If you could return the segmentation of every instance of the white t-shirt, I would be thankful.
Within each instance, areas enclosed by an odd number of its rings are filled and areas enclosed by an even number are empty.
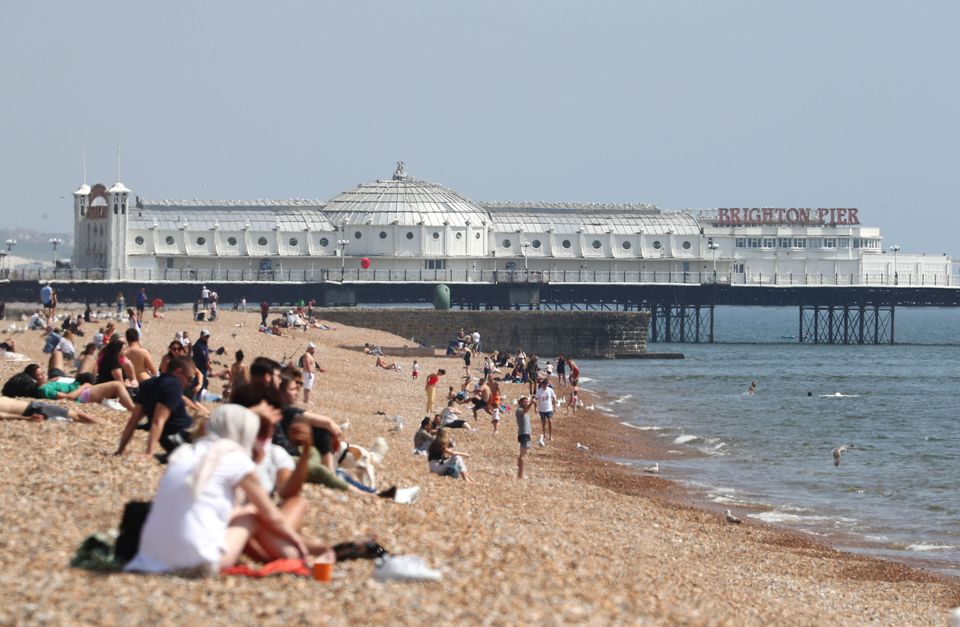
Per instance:
[[[256,467],[248,454],[237,451],[225,455],[198,497],[194,498],[189,480],[194,469],[210,447],[210,441],[202,441],[177,456],[162,477],[142,531],[138,553],[124,570],[138,572],[164,572],[197,567],[208,564],[217,570],[225,543],[225,535],[235,502],[236,487],[245,476],[255,471]]]
[[[480,332],[475,331],[472,335],[473,343],[476,344],[474,345],[479,344],[481,337],[479,333]]]
[[[293,471],[296,465],[291,455],[283,448],[277,445],[270,443],[265,452],[265,456],[256,469],[258,479],[268,494],[272,494],[276,487],[277,477],[279,470],[288,470]]]
[[[538,413],[553,412],[556,399],[556,395],[553,389],[549,385],[545,388],[539,388],[536,393],[537,409]]]

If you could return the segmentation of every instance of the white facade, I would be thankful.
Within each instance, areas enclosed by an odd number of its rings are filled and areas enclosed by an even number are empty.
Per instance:
[[[405,277],[424,271],[442,272],[449,279],[477,280],[477,273],[538,273],[538,280],[607,280],[649,282],[728,282],[792,284],[858,284],[862,283],[947,284],[951,267],[949,257],[891,252],[876,228],[859,225],[857,210],[779,209],[664,211],[645,204],[537,203],[475,203],[442,186],[408,176],[400,162],[392,178],[363,184],[328,201],[150,201],[137,198],[133,206],[128,205],[129,190],[119,182],[110,188],[84,185],[74,193],[76,267],[103,270],[106,277],[147,280],[169,280],[184,276],[228,280],[265,278],[315,280],[333,271],[359,271],[363,257],[380,276]]]

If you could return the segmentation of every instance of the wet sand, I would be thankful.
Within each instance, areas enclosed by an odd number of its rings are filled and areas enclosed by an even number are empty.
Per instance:
[[[420,624],[431,621],[461,624],[571,623],[736,624],[943,624],[949,608],[960,604],[960,582],[931,572],[830,549],[796,533],[749,521],[728,526],[717,513],[690,506],[680,485],[655,477],[640,475],[604,458],[652,456],[638,433],[597,412],[578,412],[576,419],[559,410],[553,443],[528,455],[528,480],[517,481],[515,423],[508,416],[495,436],[487,420],[479,420],[480,432],[456,432],[457,448],[469,451],[468,467],[477,483],[469,484],[429,474],[424,458],[411,455],[412,434],[424,411],[423,377],[440,366],[449,371],[440,386],[457,385],[462,361],[439,357],[419,357],[421,381],[410,379],[411,358],[401,357],[402,373],[374,368],[374,358],[350,348],[369,342],[402,349],[413,344],[384,333],[331,324],[334,330],[299,332],[285,339],[256,333],[257,313],[224,312],[216,323],[192,322],[188,312],[172,312],[165,320],[147,320],[145,344],[158,356],[177,329],[212,330],[211,348],[226,347],[225,366],[241,346],[250,359],[259,354],[296,360],[308,341],[317,343],[321,373],[310,406],[351,425],[347,439],[368,446],[381,435],[392,447],[379,473],[382,485],[421,486],[421,499],[411,506],[373,498],[347,496],[311,485],[305,490],[311,505],[304,533],[333,542],[373,535],[392,552],[417,554],[445,573],[441,585],[373,582],[370,562],[338,564],[332,584],[287,577],[258,580],[98,575],[66,567],[75,549],[88,534],[116,526],[124,501],[151,498],[163,468],[141,455],[144,434],[139,431],[126,457],[112,457],[126,414],[97,406],[91,410],[102,422],[97,425],[0,422],[0,447],[5,469],[0,495],[5,570],[0,575],[1,623],[107,624],[236,622],[242,624],[306,622]],[[39,333],[16,334],[22,352],[41,360]],[[407,429],[397,434],[377,411],[404,416]],[[0,361],[3,380],[24,365]],[[526,386],[505,385],[510,404]],[[590,445],[590,452],[576,451],[576,441]]]

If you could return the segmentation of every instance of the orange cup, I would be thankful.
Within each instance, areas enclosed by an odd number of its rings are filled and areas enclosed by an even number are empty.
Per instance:
[[[313,566],[313,578],[318,581],[325,582],[329,582],[332,580],[333,564],[329,562],[315,562]]]

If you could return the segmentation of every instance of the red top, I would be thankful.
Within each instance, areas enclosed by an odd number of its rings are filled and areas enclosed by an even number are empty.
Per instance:
[[[435,373],[431,373],[431,374],[427,376],[426,383],[427,386],[435,386],[439,381],[439,375]]]

